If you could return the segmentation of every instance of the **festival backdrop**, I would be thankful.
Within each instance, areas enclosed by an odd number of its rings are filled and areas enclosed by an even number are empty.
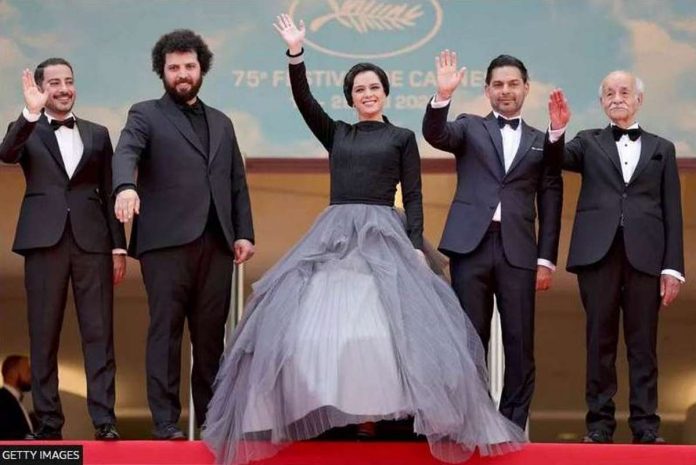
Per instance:
[[[460,112],[487,113],[490,107],[483,94],[485,70],[491,58],[504,52],[522,58],[530,71],[531,89],[522,115],[530,124],[543,128],[547,125],[546,103],[549,90],[560,86],[567,93],[573,112],[570,135],[583,128],[603,126],[608,122],[598,106],[598,82],[612,69],[635,71],[646,82],[645,102],[638,121],[647,129],[674,140],[679,157],[696,158],[696,2],[690,0],[170,0],[0,0],[0,128],[16,118],[23,107],[20,78],[22,68],[33,68],[43,59],[59,55],[73,62],[78,93],[75,114],[107,125],[115,145],[131,104],[141,100],[158,98],[163,92],[161,83],[151,69],[150,51],[159,36],[176,28],[192,28],[206,39],[215,55],[212,69],[205,78],[200,98],[227,113],[234,121],[243,153],[249,157],[323,157],[326,151],[313,138],[292,103],[287,78],[285,46],[271,25],[278,13],[287,12],[307,25],[306,61],[313,92],[333,118],[354,121],[354,112],[347,107],[342,92],[342,76],[356,61],[376,62],[388,72],[392,89],[386,113],[393,122],[416,131],[423,156],[444,156],[423,142],[420,131],[423,110],[435,88],[434,57],[444,47],[456,51],[468,74],[455,95],[450,116]]]

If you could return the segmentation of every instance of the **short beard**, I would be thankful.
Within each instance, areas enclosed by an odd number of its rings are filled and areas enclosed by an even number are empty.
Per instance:
[[[165,90],[176,103],[181,104],[186,104],[197,96],[200,89],[203,81],[202,77],[196,82],[192,82],[190,90],[184,94],[179,93],[176,89],[176,84],[172,87],[170,87],[166,80],[162,80]]]

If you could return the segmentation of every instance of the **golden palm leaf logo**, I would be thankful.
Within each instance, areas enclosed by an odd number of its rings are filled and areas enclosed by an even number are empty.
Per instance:
[[[438,0],[292,0],[288,10],[290,16],[306,21],[312,34],[304,40],[306,45],[327,54],[338,57],[357,59],[370,59],[391,57],[408,53],[421,47],[435,36],[442,24],[443,12]]]
[[[414,5],[382,2],[375,0],[345,0],[341,3],[337,0],[326,0],[331,9],[330,13],[314,19],[310,24],[310,30],[316,31],[326,24],[335,20],[346,28],[353,29],[362,34],[371,31],[385,31],[402,30],[408,27],[413,27],[417,18],[423,15],[421,4]]]

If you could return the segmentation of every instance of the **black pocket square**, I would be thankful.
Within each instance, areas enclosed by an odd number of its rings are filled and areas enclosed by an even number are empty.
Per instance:
[[[662,154],[656,154],[652,156],[651,160],[659,161],[662,160],[663,156]]]

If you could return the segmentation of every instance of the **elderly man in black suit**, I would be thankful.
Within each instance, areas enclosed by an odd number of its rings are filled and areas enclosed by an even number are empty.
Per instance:
[[[34,73],[25,70],[22,77],[25,107],[21,115],[10,127],[0,147],[0,161],[20,164],[26,180],[26,189],[19,217],[13,250],[25,257],[25,284],[27,293],[33,401],[40,428],[31,436],[36,439],[60,439],[64,418],[58,393],[57,353],[69,282],[72,286],[82,339],[87,379],[87,403],[97,439],[119,439],[115,425],[115,365],[113,343],[113,286],[123,279],[125,272],[125,237],[123,227],[114,216],[111,194],[111,159],[113,150],[106,127],[74,116],[72,110],[76,95],[72,66],[63,58],[51,58],[39,64]]]
[[[0,440],[18,440],[23,439],[33,431],[31,420],[22,402],[25,393],[31,391],[31,375],[29,358],[19,355],[10,355],[3,360],[2,367],[3,386],[0,390]]]
[[[243,263],[254,254],[251,208],[243,162],[232,123],[225,114],[203,103],[197,95],[212,61],[212,54],[202,38],[190,30],[176,30],[161,37],[152,50],[153,69],[164,83],[165,93],[160,99],[137,103],[131,109],[114,155],[113,172],[116,197],[115,212],[120,221],[127,222],[136,215],[128,252],[139,259],[148,296],[150,315],[147,349],[147,383],[149,403],[155,425],[154,436],[161,439],[183,439],[184,435],[177,425],[181,410],[179,395],[181,344],[184,323],[187,318],[193,347],[192,390],[197,424],[202,426],[223,349],[224,327],[229,308],[234,263]]]
[[[560,157],[551,153],[562,151],[562,143],[550,144],[544,133],[528,125],[521,117],[522,106],[529,89],[527,69],[519,59],[503,54],[490,62],[486,77],[485,92],[493,111],[484,117],[468,114],[459,115],[455,121],[447,122],[449,103],[466,70],[457,68],[456,53],[444,50],[437,59],[437,93],[427,108],[423,122],[423,135],[433,147],[455,154],[457,170],[457,189],[449,212],[439,249],[450,257],[450,270],[454,289],[486,348],[489,342],[494,295],[500,312],[505,358],[505,372],[500,412],[524,429],[534,388],[535,367],[533,350],[535,291],[549,289],[557,255],[562,204],[562,181],[557,163],[549,163]],[[538,241],[534,226],[538,211]]]
[[[674,301],[684,280],[683,235],[680,187],[674,144],[643,129],[635,119],[643,101],[643,82],[626,71],[615,71],[606,76],[600,85],[599,100],[611,124],[603,128],[580,131],[565,147],[562,168],[582,174],[582,179],[567,265],[568,270],[577,274],[581,297],[587,316],[586,336],[587,352],[586,399],[588,406],[585,442],[610,443],[616,426],[614,396],[617,389],[615,364],[621,312],[629,362],[630,407],[629,423],[635,443],[664,443],[658,432],[660,419],[657,413],[657,361],[656,346],[659,309]],[[562,126],[568,122],[570,112],[564,98],[552,102],[553,111],[567,114]],[[552,131],[552,139],[562,137],[564,130]]]

